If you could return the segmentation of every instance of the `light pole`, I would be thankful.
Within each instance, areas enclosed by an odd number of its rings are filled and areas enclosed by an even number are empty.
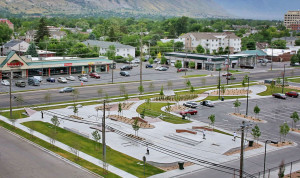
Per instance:
[[[248,100],[249,96],[248,98],[249,94],[249,76],[247,77],[248,79],[248,83],[247,96],[246,110],[246,116],[248,116]]]
[[[286,64],[284,64],[284,67],[283,78],[282,91],[282,93],[284,93],[284,89],[285,81],[285,68]]]
[[[220,99],[220,91],[221,85],[220,72],[221,71],[219,67],[218,71],[219,69],[219,76],[218,81],[219,95],[219,101]]]
[[[275,144],[279,143],[276,141],[266,140],[265,142],[265,146],[264,159],[264,165],[263,178],[265,178],[265,173],[266,159],[266,146],[268,141],[269,143],[269,141],[274,144]]]

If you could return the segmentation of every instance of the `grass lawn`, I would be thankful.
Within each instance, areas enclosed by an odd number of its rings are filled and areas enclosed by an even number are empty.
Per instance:
[[[12,111],[12,115],[13,119],[19,119],[26,118],[29,116],[23,115],[25,114],[21,114],[25,112],[25,110],[19,110],[17,111]],[[1,115],[7,118],[10,118],[10,112],[8,111],[6,112],[0,112],[0,116]]]
[[[24,131],[17,128],[14,128],[13,126],[6,123],[0,120],[0,126],[1,126],[35,143],[59,155],[91,171],[104,177],[110,177],[115,178],[119,177],[119,176],[110,172],[107,173],[109,174],[104,175],[103,173],[103,169],[100,167],[85,160],[81,159],[76,159],[76,156],[64,150],[52,145],[49,143],[43,140],[31,135],[28,133]]]
[[[232,99],[246,98],[246,96],[223,96],[225,100]],[[218,96],[208,96],[208,97],[200,101],[207,100],[215,101],[219,100],[219,97]],[[221,97],[222,99],[222,96]]]
[[[288,79],[289,83],[290,82],[300,83],[300,78],[296,78],[298,79]]]
[[[281,93],[282,91],[282,87],[276,87],[272,90],[270,85],[265,85],[267,86],[267,90],[261,93],[258,93],[258,95],[263,96],[268,96],[273,94],[274,93]],[[300,90],[291,89],[287,88],[284,88],[284,93],[287,92],[291,91],[295,91],[300,92]]]
[[[57,140],[67,145],[73,147],[75,143],[80,145],[79,150],[96,158],[102,160],[102,144],[98,143],[99,150],[95,151],[95,146],[96,142],[94,141],[66,130],[61,128],[56,128],[57,134]],[[114,150],[107,146],[107,162],[112,165],[116,167],[134,175],[138,177],[143,177],[144,173],[143,170],[143,166],[136,163],[143,162],[127,155]],[[49,136],[53,131],[53,125],[51,124],[39,121],[32,121],[30,122],[26,122],[22,124],[33,129],[47,136]],[[164,171],[151,165],[146,164],[146,177],[150,176],[164,172]]]
[[[204,74],[205,75],[191,75],[181,76],[184,78],[188,78],[201,77],[208,76]]]
[[[169,113],[161,111],[161,108],[168,105],[166,104],[168,103],[157,103],[152,102],[151,104],[147,105],[147,103],[144,103],[137,108],[137,112],[140,113],[142,112],[143,108],[146,108],[145,115],[151,117],[157,117],[161,115],[161,114],[165,116],[163,120],[167,122],[169,122],[175,124],[181,124],[188,123],[192,122],[188,120],[183,120],[181,117],[175,116]]]

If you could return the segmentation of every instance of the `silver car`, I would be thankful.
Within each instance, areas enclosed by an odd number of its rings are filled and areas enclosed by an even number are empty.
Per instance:
[[[86,77],[82,77],[80,78],[79,79],[79,80],[84,82],[88,82],[88,79]]]
[[[58,82],[63,83],[67,83],[67,82],[66,78],[63,77],[59,77],[57,80]]]
[[[69,76],[65,79],[72,81],[75,81],[75,77],[73,76]]]

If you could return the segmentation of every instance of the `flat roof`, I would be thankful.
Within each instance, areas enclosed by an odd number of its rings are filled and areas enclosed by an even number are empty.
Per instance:
[[[198,54],[192,53],[174,52],[168,52],[170,53],[165,53],[165,56],[172,56],[180,58],[186,58],[198,60],[206,60],[210,59],[212,61],[216,61],[214,62],[221,61],[225,61],[228,57],[228,55],[224,55],[218,56],[212,55]],[[229,57],[232,60],[238,60],[240,58],[247,57],[251,57],[254,55],[248,54],[230,54]]]

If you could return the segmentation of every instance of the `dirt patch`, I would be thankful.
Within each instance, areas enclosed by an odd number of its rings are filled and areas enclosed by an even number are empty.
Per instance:
[[[188,107],[184,107],[186,106],[175,104],[177,105],[171,106],[171,110],[169,111],[174,112],[180,112],[180,111],[188,109]]]
[[[264,123],[265,121],[261,119],[255,117],[249,116],[246,117],[246,115],[238,113],[231,113],[228,115],[231,115],[242,118],[256,122],[260,122]]]
[[[295,132],[300,133],[300,129],[290,128],[290,132],[291,131]]]
[[[172,170],[179,169],[179,165],[177,164],[176,166],[164,167],[157,167],[165,171],[171,171]],[[191,162],[185,162],[184,165],[184,167],[187,167],[190,166],[195,164]]]
[[[221,90],[221,93],[220,91],[221,95],[225,95],[225,96],[227,95],[232,96],[245,95],[247,94],[247,90],[245,89],[226,89],[224,94]],[[219,90],[217,90],[212,92],[211,91],[210,95],[219,95]],[[252,93],[252,92],[253,91],[249,90],[249,94]]]
[[[300,169],[299,171],[293,172],[290,177],[290,174],[284,176],[284,178],[299,178],[300,176]]]
[[[244,148],[244,151],[247,151],[255,149],[262,147],[263,146],[257,143],[253,143],[253,146],[252,147],[246,146],[248,147]],[[224,153],[225,154],[222,154],[227,156],[235,154],[240,153],[240,148],[239,148],[235,150],[230,150]]]
[[[116,121],[122,122],[126,124],[133,125],[133,124],[135,120],[133,119],[128,118],[123,116],[115,115],[109,115],[108,118],[109,118]],[[154,126],[148,123],[146,123],[138,121],[137,125],[141,128],[149,129],[150,128],[154,128]]]
[[[275,147],[281,147],[286,146],[293,145],[293,142],[278,142],[278,144],[269,144]]]
[[[122,103],[121,104],[122,110],[129,110],[131,108],[134,103],[135,102],[124,102]],[[106,106],[106,110],[115,111],[117,111],[119,106],[118,102],[117,104],[107,105]],[[95,107],[96,110],[103,110],[103,105]]]
[[[298,90],[300,90],[300,87],[292,86],[285,86],[285,88],[293,89]]]

